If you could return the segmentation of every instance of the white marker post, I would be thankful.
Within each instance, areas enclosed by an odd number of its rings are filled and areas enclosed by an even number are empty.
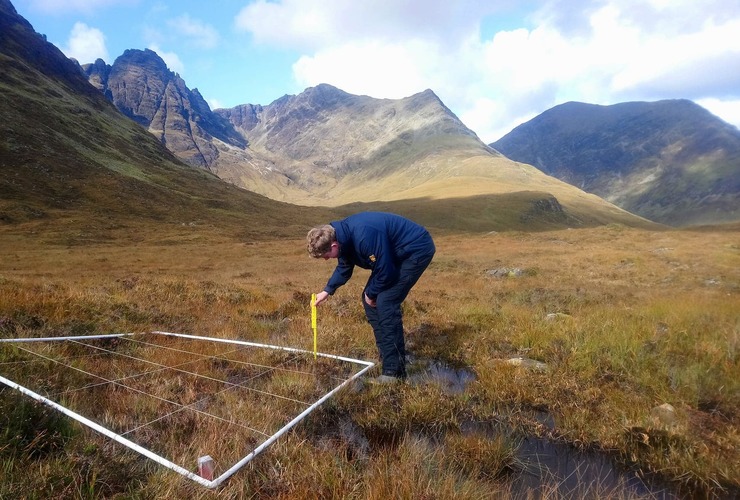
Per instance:
[[[198,469],[200,477],[201,477],[209,481],[213,481],[215,468],[215,464],[213,460],[209,455],[206,455],[198,458]]]

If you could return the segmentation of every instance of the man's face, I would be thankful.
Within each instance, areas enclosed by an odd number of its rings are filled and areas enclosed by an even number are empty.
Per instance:
[[[327,260],[331,258],[338,258],[339,252],[339,246],[338,242],[333,242],[331,245],[330,250],[322,255],[323,259]]]

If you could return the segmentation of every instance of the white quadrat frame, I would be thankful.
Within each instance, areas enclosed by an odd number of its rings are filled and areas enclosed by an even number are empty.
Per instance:
[[[147,333],[177,337],[284,351],[318,356],[361,365],[364,367],[325,394],[258,446],[250,453],[213,480],[209,480],[139,445],[134,442],[43,396],[0,375],[0,382],[72,418],[98,432],[205,487],[215,489],[274,442],[306,417],[318,407],[347,385],[364,374],[374,366],[372,362],[294,348],[227,339],[200,336],[160,331],[153,331]],[[141,333],[123,333],[117,334],[58,337],[1,339],[1,343],[38,342],[49,342],[69,340],[77,341],[112,338],[116,338],[143,334]]]

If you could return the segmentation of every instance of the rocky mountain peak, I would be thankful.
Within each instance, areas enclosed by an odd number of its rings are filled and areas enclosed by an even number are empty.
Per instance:
[[[320,84],[314,87],[308,88],[302,93],[296,96],[297,103],[309,103],[315,106],[327,108],[331,108],[351,100],[352,95],[328,84]]]
[[[170,71],[165,62],[156,52],[150,49],[126,49],[124,53],[115,60],[114,65],[118,71],[124,72],[125,71],[138,70],[152,76],[157,76],[163,80],[166,80],[173,77],[174,73]]]
[[[178,83],[175,74],[168,69],[165,62],[153,51],[147,49],[143,50],[129,49],[116,59],[110,71],[107,89],[112,96],[112,101],[123,113],[145,126],[150,125],[161,106],[168,86],[172,85],[172,91],[177,92],[184,90],[176,88]]]
[[[107,64],[102,59],[98,58],[94,63],[82,65],[81,67],[83,74],[87,77],[89,82],[96,88],[103,93],[111,100],[111,96],[106,93],[108,80],[111,70],[111,66]]]
[[[327,84],[321,84],[307,89],[299,95],[286,95],[267,106],[244,105],[228,110],[216,110],[245,133],[253,146],[263,145],[267,151],[288,153],[289,157],[306,159],[316,157],[312,162],[343,171],[351,165],[358,166],[376,151],[403,136],[402,141],[408,144],[452,131],[472,138],[485,148],[474,133],[462,124],[452,112],[447,109],[432,91],[428,90],[403,99],[380,99],[350,94]]]
[[[163,59],[155,52],[149,49],[128,49],[110,67],[100,60],[82,67],[89,82],[105,94],[120,111],[149,130],[174,153],[189,164],[203,168],[210,169],[219,156],[219,150],[213,140],[216,139],[239,148],[246,148],[246,142],[228,121],[213,112],[197,89],[191,91],[180,76],[169,69]]]

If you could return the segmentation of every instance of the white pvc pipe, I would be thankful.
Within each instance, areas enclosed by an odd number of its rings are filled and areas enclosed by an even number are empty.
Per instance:
[[[55,409],[89,427],[134,450],[159,463],[193,480],[206,487],[213,488],[212,481],[208,481],[193,473],[183,468],[123,437],[73,411],[22,386],[1,376],[0,381],[5,384],[36,400],[41,402]]]
[[[250,346],[255,347],[267,348],[305,354],[313,354],[313,351],[302,349],[256,343],[245,341],[225,339],[210,337],[198,336],[161,331],[153,331],[152,333],[167,335],[186,338],[211,341]],[[366,365],[370,367],[375,366],[373,362],[332,355],[331,354],[317,353],[318,356]]]
[[[364,368],[323,396],[291,421],[256,448],[252,452],[215,479],[211,481],[203,478],[166,459],[69,409],[1,376],[0,382],[13,388],[51,407],[76,420],[168,468],[208,488],[216,488],[254,458],[266,448],[302,420],[309,414],[344,387],[365,373],[374,366],[373,362],[366,361],[316,352],[318,356],[365,365]],[[307,350],[242,341],[158,331],[152,333],[178,337],[281,350],[298,353],[314,354]],[[133,333],[103,335],[35,338],[0,339],[0,342],[21,342],[100,339],[121,337],[127,335],[136,335]]]
[[[103,339],[110,338],[118,338],[129,335],[135,335],[135,333],[122,333],[120,334],[94,335],[86,336],[76,336],[56,337],[28,338],[0,339],[0,342],[25,342],[48,341],[73,340]]]

